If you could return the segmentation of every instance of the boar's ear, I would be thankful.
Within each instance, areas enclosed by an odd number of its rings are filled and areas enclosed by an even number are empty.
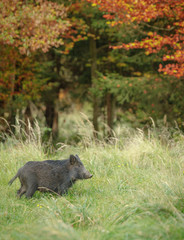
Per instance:
[[[70,163],[71,165],[75,164],[77,160],[75,156],[74,155],[70,155]]]
[[[75,156],[77,160],[80,160],[79,156],[76,154]]]

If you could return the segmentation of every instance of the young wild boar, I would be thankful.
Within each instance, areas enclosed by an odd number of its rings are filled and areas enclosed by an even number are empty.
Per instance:
[[[67,192],[68,188],[69,188],[74,184],[76,180],[81,179],[87,179],[93,177],[85,168],[83,164],[78,156],[70,155],[70,158],[65,160],[48,160],[40,162],[38,161],[31,161],[26,163],[23,167],[19,169],[17,173],[9,182],[10,186],[18,176],[21,184],[21,186],[17,193],[20,198],[25,192],[26,198],[31,198],[37,189],[41,191],[45,188],[46,190],[50,190],[58,193],[61,195]]]

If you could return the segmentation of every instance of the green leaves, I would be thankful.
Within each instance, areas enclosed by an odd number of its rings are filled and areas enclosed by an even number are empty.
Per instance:
[[[98,73],[98,77],[95,82],[95,88],[91,88],[91,91],[97,95],[97,96],[101,97],[105,96],[106,93],[110,93],[114,95],[115,96],[117,101],[122,104],[126,101],[128,102],[134,98],[135,94],[140,94],[141,92],[141,88],[143,84],[143,82],[142,78],[134,77],[124,77],[120,75],[117,73],[111,73],[104,75],[102,73]]]

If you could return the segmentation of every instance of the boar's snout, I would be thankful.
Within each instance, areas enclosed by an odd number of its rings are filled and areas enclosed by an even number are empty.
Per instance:
[[[91,174],[89,174],[87,178],[92,178],[94,176]]]
[[[86,179],[92,178],[93,175],[91,174],[87,171],[86,172],[83,176],[85,180]]]

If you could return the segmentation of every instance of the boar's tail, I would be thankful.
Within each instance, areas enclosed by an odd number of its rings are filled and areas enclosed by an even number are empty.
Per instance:
[[[19,175],[18,172],[8,183],[10,186],[14,181]]]

